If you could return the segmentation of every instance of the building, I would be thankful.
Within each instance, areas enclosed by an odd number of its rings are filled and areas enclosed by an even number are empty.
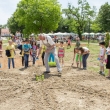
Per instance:
[[[6,37],[10,36],[10,32],[8,28],[4,29],[1,29],[1,35],[2,37]]]

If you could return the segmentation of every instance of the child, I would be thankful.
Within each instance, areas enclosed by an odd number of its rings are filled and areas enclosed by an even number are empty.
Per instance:
[[[36,58],[37,52],[37,48],[36,41],[33,41],[32,43],[31,54],[33,58],[33,65],[35,65]]]
[[[87,68],[87,59],[90,53],[89,49],[86,47],[80,47],[79,50],[79,52],[82,57],[83,70],[86,70]]]
[[[81,67],[82,62],[80,61],[82,61],[82,57],[79,53],[79,48],[74,48],[74,53],[72,66],[74,63],[74,59],[76,58],[77,69],[79,66],[79,62],[80,64],[80,69]]]
[[[2,57],[2,50],[3,52],[2,47],[2,40],[0,40],[0,57]]]
[[[80,38],[78,37],[76,37],[76,43],[75,47],[78,48],[80,47]]]
[[[60,62],[62,65],[63,67],[64,65],[64,61],[65,49],[63,43],[65,42],[61,41],[60,40],[60,45],[58,49],[58,55]]]
[[[25,42],[25,44],[23,46],[24,57],[25,67],[26,69],[28,67],[29,55],[31,51],[31,47],[32,48],[30,44],[29,45],[29,41],[28,38]]]
[[[107,78],[110,78],[110,41],[109,40],[109,45],[107,49],[106,48],[107,52],[107,60],[106,69],[108,69],[109,70],[109,74],[108,74]]]
[[[13,45],[13,41],[11,40],[8,41],[9,45],[6,47],[6,51],[7,49],[10,53],[10,56],[8,56],[8,67],[10,70],[10,66],[12,60],[12,64],[13,68],[15,68],[14,61],[15,50],[15,46]]]
[[[22,57],[22,66],[24,66],[24,56],[23,45],[25,44],[25,40],[23,40],[21,45],[18,46],[18,49],[21,50],[20,54]]]
[[[16,39],[17,48],[20,44],[21,46],[21,42],[18,36]]]
[[[104,66],[105,56],[106,50],[105,46],[105,42],[100,42],[99,45],[101,46],[99,56],[98,58],[100,63],[100,69],[99,74],[105,75],[104,74]]]
[[[72,39],[68,38],[67,47],[68,50],[68,45],[71,49],[71,40]]]

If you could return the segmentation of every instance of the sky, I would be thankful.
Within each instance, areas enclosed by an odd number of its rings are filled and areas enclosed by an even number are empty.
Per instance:
[[[4,25],[5,24],[7,23],[8,18],[10,18],[12,14],[13,14],[16,9],[17,5],[18,4],[20,0],[0,0],[0,24]],[[101,5],[105,4],[105,2],[109,2],[110,5],[110,0],[87,0],[90,5],[92,6],[96,6],[97,10],[98,11]],[[57,1],[61,4],[62,8],[66,8],[68,4],[69,3],[70,3],[74,6],[77,6],[77,1],[79,0],[59,0]]]

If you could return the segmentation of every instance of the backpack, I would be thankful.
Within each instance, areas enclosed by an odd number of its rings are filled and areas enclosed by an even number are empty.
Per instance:
[[[10,50],[6,50],[6,55],[7,57],[11,57],[11,55]]]

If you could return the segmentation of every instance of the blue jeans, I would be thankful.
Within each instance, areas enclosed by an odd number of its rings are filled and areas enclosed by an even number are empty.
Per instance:
[[[10,65],[12,60],[12,65],[14,69],[15,67],[14,62],[14,58],[8,58],[8,67],[10,70]]]
[[[82,60],[83,68],[86,68],[87,66],[87,59],[89,55],[90,54],[86,54],[82,56]]]
[[[29,55],[30,54],[24,54],[24,56],[25,68],[27,68],[28,67]]]
[[[54,62],[54,55],[51,53],[50,52],[49,61],[50,63],[51,61]]]

